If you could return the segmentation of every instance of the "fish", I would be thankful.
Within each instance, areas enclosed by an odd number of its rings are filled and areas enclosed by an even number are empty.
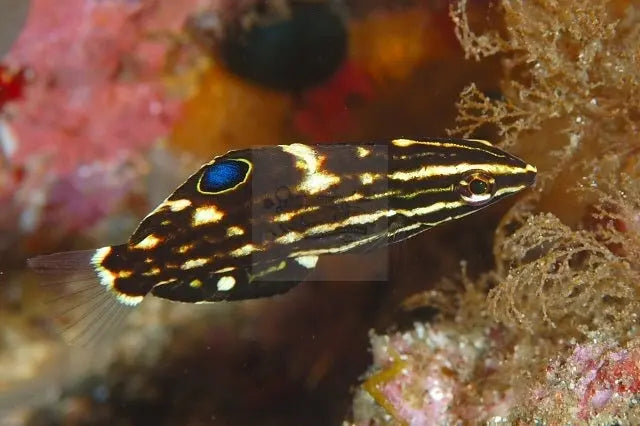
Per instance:
[[[204,164],[170,195],[143,219],[126,243],[90,250],[56,253],[28,259],[29,267],[42,275],[58,295],[59,304],[68,306],[58,315],[66,341],[91,341],[113,327],[132,309],[150,296],[186,303],[203,303],[261,298],[284,293],[305,279],[322,256],[347,253],[364,253],[411,238],[434,226],[469,215],[533,185],[537,174],[535,167],[484,140],[445,138],[432,138],[424,140],[396,139],[383,142],[328,144],[295,143],[231,151]]]

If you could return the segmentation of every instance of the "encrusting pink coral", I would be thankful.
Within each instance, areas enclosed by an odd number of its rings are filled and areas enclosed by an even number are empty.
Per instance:
[[[624,348],[613,342],[600,342],[596,340],[591,343],[580,344],[573,346],[571,354],[565,358],[559,357],[549,363],[545,380],[532,390],[529,417],[561,422],[569,416],[594,424],[612,424],[616,423],[635,424],[640,420],[640,411],[638,407],[638,397],[640,393],[640,348],[636,345],[640,342],[636,339]]]
[[[9,123],[16,136],[17,147],[10,161],[20,163],[28,162],[33,155],[46,156],[49,170],[62,173],[72,170],[79,164],[90,162],[98,157],[105,161],[114,161],[151,144],[159,137],[166,135],[179,110],[179,100],[168,98],[164,91],[161,73],[167,46],[150,39],[148,35],[158,23],[157,11],[152,11],[146,2],[108,2],[71,0],[63,5],[49,0],[35,0],[24,30],[6,58],[8,63],[29,67],[35,76],[26,89],[24,100],[13,105]],[[181,22],[181,16],[175,15],[175,23]]]
[[[354,400],[354,420],[356,425],[386,424],[395,422],[411,425],[426,425],[455,424],[459,422],[471,422],[494,421],[508,415],[514,403],[514,391],[496,378],[509,370],[510,363],[503,359],[512,352],[513,335],[500,326],[490,324],[480,316],[476,317],[475,325],[468,324],[460,318],[452,320],[441,317],[441,321],[433,324],[415,323],[413,330],[385,335],[371,334],[373,364]],[[463,303],[471,303],[481,293],[468,290]],[[371,406],[374,400],[381,409]],[[418,305],[426,302],[416,301]]]
[[[30,76],[20,95],[9,98],[0,123],[4,159],[0,176],[0,197],[8,207],[3,215],[14,231],[30,233],[35,231],[50,211],[65,214],[52,215],[48,220],[56,220],[58,231],[86,229],[115,208],[130,187],[128,180],[114,184],[121,176],[117,172],[128,168],[127,176],[137,173],[138,177],[145,171],[131,166],[142,162],[134,160],[168,133],[180,113],[182,100],[168,95],[164,80],[165,55],[171,46],[154,35],[162,32],[179,31],[188,12],[197,6],[198,1],[181,2],[179,7],[168,2],[87,1],[73,0],[62,3],[49,0],[34,0],[24,29],[3,61],[18,69],[27,69]],[[84,209],[76,209],[68,188],[81,188],[89,169],[91,193],[99,196],[84,198]],[[20,170],[20,179],[13,177]]]

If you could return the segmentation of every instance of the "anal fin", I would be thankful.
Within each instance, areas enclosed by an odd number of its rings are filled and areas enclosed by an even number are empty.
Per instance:
[[[223,268],[217,271],[209,273],[203,278],[190,277],[182,280],[178,280],[157,285],[150,292],[155,296],[175,301],[194,303],[201,303],[223,301],[235,301],[268,297],[284,293],[303,281],[315,266],[317,261],[317,256],[309,256],[296,259],[284,259],[266,264],[259,264],[252,266],[250,270],[246,268],[238,267]]]

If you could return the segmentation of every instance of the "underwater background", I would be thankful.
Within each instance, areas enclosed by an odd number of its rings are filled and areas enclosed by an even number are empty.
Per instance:
[[[640,2],[633,0],[493,0],[185,0],[0,0],[0,425],[336,425],[559,424],[640,425],[640,279]],[[388,282],[375,281],[381,264],[345,256],[322,259],[312,277],[285,295],[267,299],[207,305],[178,304],[151,298],[134,311],[113,337],[88,348],[67,345],[57,332],[47,290],[26,267],[26,259],[38,254],[97,247],[125,241],[141,219],[202,163],[231,149],[302,141],[312,143],[380,141],[399,137],[420,139],[449,136],[483,138],[537,166],[539,173],[535,188],[466,218],[448,223],[389,248]]]

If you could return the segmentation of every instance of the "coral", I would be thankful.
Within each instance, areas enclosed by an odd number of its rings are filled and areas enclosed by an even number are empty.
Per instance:
[[[544,379],[532,388],[527,408],[518,413],[517,417],[522,421],[542,420],[549,424],[564,424],[577,420],[593,425],[606,424],[637,424],[640,420],[640,411],[638,405],[638,395],[640,391],[640,350],[638,346],[639,341],[635,339],[623,348],[612,342],[597,341],[573,346],[569,349],[570,355],[555,357],[548,365]]]
[[[401,424],[420,425],[443,424],[502,424],[512,418],[522,400],[531,394],[525,384],[530,383],[531,375],[540,369],[549,354],[540,343],[551,343],[545,339],[530,339],[515,330],[496,323],[487,311],[486,289],[493,284],[492,277],[487,275],[475,282],[466,277],[466,267],[463,267],[463,278],[454,280],[446,279],[436,289],[414,295],[405,301],[404,308],[411,311],[426,307],[438,309],[439,313],[429,324],[415,322],[411,331],[386,335],[371,334],[373,365],[365,376],[363,385],[356,393],[353,406],[354,424]]]
[[[11,161],[21,163],[28,161],[35,152],[48,158],[49,168],[58,172],[72,171],[78,164],[90,162],[98,155],[105,160],[115,160],[137,149],[149,146],[157,138],[166,134],[179,109],[179,100],[166,97],[160,73],[168,46],[155,42],[147,35],[159,25],[170,26],[162,16],[162,10],[152,10],[147,2],[67,2],[64,9],[46,0],[33,1],[31,13],[24,30],[6,58],[7,63],[30,67],[34,75],[33,81],[28,85],[23,102],[16,104],[10,122],[18,143]],[[66,146],[65,155],[60,155],[58,149]],[[173,23],[181,23],[180,16],[175,15]]]
[[[0,144],[2,148],[2,160],[0,164],[0,198],[6,207],[1,214],[4,232],[0,242],[2,252],[14,244],[19,235],[39,235],[33,242],[59,241],[73,232],[87,229],[125,202],[125,197],[134,192],[145,168],[141,155],[162,137],[166,136],[179,114],[182,100],[169,95],[163,77],[167,45],[151,36],[153,32],[179,29],[188,10],[183,3],[178,9],[152,1],[136,2],[69,1],[63,5],[47,0],[34,0],[23,31],[3,61],[10,69],[25,70],[10,74],[3,65],[0,99],[4,112],[0,120]],[[77,208],[81,198],[84,206]]]
[[[485,421],[492,417],[506,415],[512,399],[511,391],[488,386],[478,387],[477,383],[491,382],[501,361],[501,356],[509,342],[499,328],[494,328],[478,326],[470,330],[464,330],[454,323],[443,322],[433,326],[416,323],[413,331],[385,336],[371,335],[374,363],[369,376],[354,400],[354,420],[357,425],[384,424],[393,421],[414,425],[441,424],[454,424],[458,422]],[[382,407],[383,411],[372,405],[372,398]]]

